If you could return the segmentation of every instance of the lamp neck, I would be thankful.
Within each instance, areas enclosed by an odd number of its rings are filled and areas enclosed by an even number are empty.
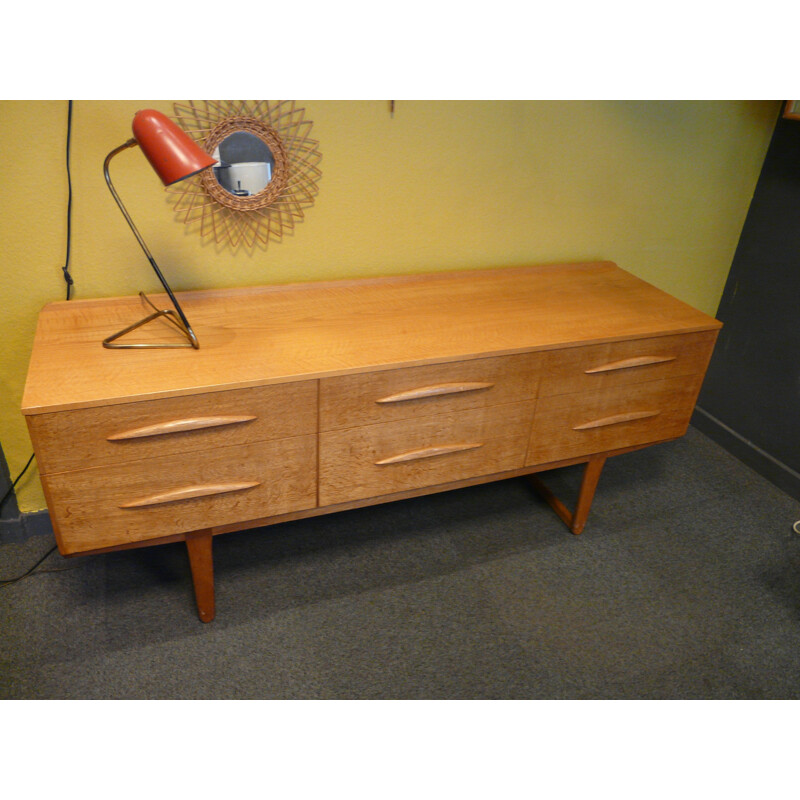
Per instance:
[[[111,180],[109,170],[109,164],[113,157],[119,153],[127,149],[138,146],[136,139],[132,138],[126,142],[113,150],[107,156],[104,163],[104,176],[110,191],[136,238],[148,259],[153,263],[153,258],[147,246],[115,189]]]

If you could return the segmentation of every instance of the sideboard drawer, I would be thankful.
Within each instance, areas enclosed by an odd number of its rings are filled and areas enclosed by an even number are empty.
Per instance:
[[[316,505],[316,436],[309,435],[254,444],[216,448],[207,452],[165,456],[148,460],[43,476],[43,481],[61,553],[68,554],[161,537],[310,508]]]
[[[328,505],[445,483],[485,474],[490,474],[523,467],[534,405],[532,401],[409,420],[404,420],[320,434],[320,506]]]
[[[447,413],[514,402],[535,397],[542,355],[539,352],[349,375],[320,380],[320,430],[335,430],[426,415]]]
[[[701,373],[705,372],[717,334],[716,330],[556,350],[547,353],[543,367],[539,396],[548,396],[587,391],[597,391],[614,387]]]
[[[686,432],[703,376],[696,375],[615,388],[596,392],[553,396],[538,399],[526,464],[531,465],[540,464],[677,437]]]
[[[210,449],[214,447],[285,438],[316,432],[317,381],[291,383],[209,393],[34,415],[27,418],[32,437],[37,444],[37,455],[40,471],[45,474],[166,455]]]

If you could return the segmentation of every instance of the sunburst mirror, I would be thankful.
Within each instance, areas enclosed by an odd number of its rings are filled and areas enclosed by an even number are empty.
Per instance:
[[[253,247],[267,245],[270,240],[279,240],[304,218],[304,210],[312,205],[318,190],[317,183],[320,178],[318,142],[308,137],[313,123],[305,118],[305,109],[296,107],[294,101],[190,101],[174,104],[175,121],[217,161],[212,168],[167,189],[176,214],[184,223],[196,225],[201,237],[209,237],[221,245]]]

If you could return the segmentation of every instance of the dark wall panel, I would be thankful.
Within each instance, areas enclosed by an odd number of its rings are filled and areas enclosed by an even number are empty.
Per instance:
[[[779,119],[758,181],[717,315],[724,324],[698,404],[705,421],[696,419],[697,425],[713,435],[708,425],[720,427],[719,436],[738,439],[730,449],[747,461],[747,449],[752,451],[751,465],[775,481],[776,471],[784,473],[775,482],[790,491],[794,482],[800,494],[800,309],[800,121]]]

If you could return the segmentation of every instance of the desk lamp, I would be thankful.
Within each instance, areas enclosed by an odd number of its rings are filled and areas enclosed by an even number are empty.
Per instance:
[[[216,163],[215,159],[205,152],[184,132],[163,114],[155,110],[141,110],[135,115],[132,125],[133,138],[111,151],[105,159],[104,174],[109,189],[170,299],[175,309],[158,310],[143,293],[139,292],[141,299],[153,308],[154,313],[104,340],[103,346],[109,348],[147,348],[186,347],[199,348],[199,343],[182,309],[113,186],[109,173],[109,164],[112,158],[121,151],[138,145],[163,183],[169,185],[185,179],[210,167]],[[179,329],[187,341],[178,343],[144,343],[122,344],[114,343],[117,338],[159,317],[163,317]]]

